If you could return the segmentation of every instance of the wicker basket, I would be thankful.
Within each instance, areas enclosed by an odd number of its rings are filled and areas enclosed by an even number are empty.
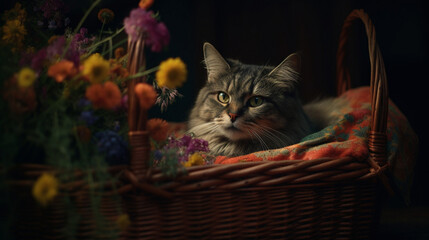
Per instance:
[[[199,166],[187,168],[188,174],[174,179],[164,177],[159,170],[148,168],[149,152],[148,132],[140,129],[135,115],[143,118],[143,127],[147,113],[139,111],[137,99],[130,93],[129,121],[130,129],[131,159],[129,167],[118,167],[110,169],[112,173],[121,173],[123,183],[116,186],[115,192],[122,195],[123,209],[130,215],[131,225],[118,237],[125,239],[326,239],[369,239],[374,232],[378,221],[377,201],[379,193],[377,186],[386,167],[386,130],[388,98],[386,76],[382,57],[376,41],[374,27],[367,14],[360,10],[354,10],[346,19],[341,33],[337,59],[337,76],[338,94],[350,88],[350,78],[343,65],[344,49],[352,22],[359,19],[365,24],[367,34],[371,69],[372,113],[368,144],[370,155],[369,159],[341,158],[325,158],[310,160],[287,160],[272,162],[265,161],[222,165]],[[42,172],[54,170],[50,167],[41,165],[22,165],[20,169],[19,181],[10,182],[20,202],[15,227],[16,239],[63,239],[67,237],[64,230],[67,213],[63,201],[58,200],[48,208],[38,207],[30,195],[31,187],[35,180]],[[75,181],[62,186],[62,193],[71,195],[77,210],[81,217],[77,225],[77,238],[82,239],[106,238],[103,233],[95,232],[95,222],[89,210],[88,186],[77,176]],[[111,226],[118,215],[118,200],[108,186],[102,186],[100,210],[107,221],[107,227]],[[129,44],[129,70],[132,74],[145,64],[142,40]],[[133,89],[135,84],[145,79],[136,79],[130,82],[129,88]]]
[[[124,173],[129,184],[123,187],[126,206],[131,219],[131,224],[124,236],[128,239],[269,239],[273,238],[290,239],[330,239],[349,238],[366,239],[370,238],[375,229],[377,221],[377,183],[386,165],[386,130],[388,97],[385,71],[381,54],[376,41],[374,28],[367,14],[360,10],[355,10],[346,19],[342,30],[338,52],[338,94],[350,88],[350,79],[343,65],[344,47],[352,22],[358,18],[365,24],[368,40],[371,71],[372,119],[368,142],[370,157],[366,159],[342,158],[338,159],[326,158],[311,160],[286,160],[275,162],[253,162],[228,165],[213,165],[187,168],[188,174],[174,179],[165,178],[159,171],[146,169],[148,143],[146,131],[130,131],[130,143],[132,147],[132,158],[130,169]]]
[[[50,166],[35,164],[23,164],[17,166],[8,172],[9,178],[14,179],[8,182],[10,189],[10,197],[14,201],[10,203],[11,211],[8,215],[12,215],[10,232],[12,239],[69,239],[73,238],[78,239],[112,239],[112,236],[120,236],[120,230],[117,226],[116,221],[122,210],[121,199],[114,186],[108,182],[100,182],[95,179],[91,187],[88,185],[87,172],[79,171],[74,171],[69,180],[63,181],[59,187],[59,193],[50,204],[46,206],[42,206],[36,201],[32,195],[32,188],[38,177],[47,172],[59,176],[62,172]],[[116,175],[120,173],[124,167],[110,167],[109,174]],[[94,201],[98,203],[99,217],[93,210]]]

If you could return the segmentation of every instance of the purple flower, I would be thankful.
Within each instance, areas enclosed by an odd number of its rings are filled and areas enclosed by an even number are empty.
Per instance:
[[[77,102],[77,106],[83,108],[89,106],[91,103],[88,99],[84,98],[82,98]]]
[[[129,152],[127,144],[123,138],[114,131],[107,130],[107,131],[98,132],[94,136],[98,151],[103,154],[104,154],[106,162],[110,164],[110,165],[125,164],[129,161]]]
[[[67,44],[66,39],[64,36],[60,36],[50,45],[46,48],[46,58],[49,59],[54,59],[57,57],[62,55],[64,51]],[[76,65],[74,66],[79,66],[80,62],[80,56],[81,54],[77,46],[77,42],[72,40],[66,54],[65,54],[64,58],[71,61]]]
[[[187,147],[187,153],[190,154],[197,152],[208,152],[209,150],[208,146],[208,142],[202,139],[199,139],[193,138],[189,143]]]
[[[46,61],[47,54],[47,50],[48,49],[44,48],[40,50],[35,54],[35,55],[31,61],[31,66],[35,71],[39,72],[43,69],[45,61]]]
[[[154,52],[160,52],[164,46],[167,46],[170,40],[170,36],[168,30],[165,25],[164,23],[159,23],[156,25],[156,29],[153,30],[155,31],[150,32],[146,40],[148,46],[151,46],[151,50]]]
[[[42,11],[45,18],[50,18],[52,17],[65,7],[64,3],[60,0],[46,0],[42,6],[40,8],[41,12]]]
[[[140,8],[136,8],[130,12],[130,16],[124,19],[125,32],[129,35],[132,41],[136,41],[139,37],[143,36],[145,40],[145,44],[151,47],[151,51],[158,52],[169,43],[170,37],[168,30],[163,23],[158,23],[154,17],[152,11],[147,12],[146,10]]]
[[[80,116],[80,120],[85,122],[87,126],[89,126],[95,123],[98,119],[98,117],[92,114],[94,113],[90,110],[86,110],[88,111],[83,111]]]
[[[196,152],[209,152],[208,143],[208,142],[202,139],[193,138],[193,137],[189,135],[185,135],[181,138],[179,139],[173,138],[175,137],[170,138],[168,143],[164,148],[164,150],[168,150],[174,148],[178,149],[179,157],[178,155],[179,161],[179,162],[183,162],[188,160],[188,157],[192,154]]]

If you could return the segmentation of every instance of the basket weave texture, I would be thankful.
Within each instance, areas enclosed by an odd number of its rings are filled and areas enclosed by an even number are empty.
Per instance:
[[[310,160],[287,160],[272,162],[267,161],[219,165],[199,166],[187,168],[187,174],[173,179],[165,176],[157,169],[149,169],[148,164],[150,148],[147,131],[138,128],[136,119],[145,119],[148,114],[139,110],[135,96],[129,95],[130,107],[129,113],[131,156],[130,166],[123,166],[110,169],[115,173],[120,173],[121,181],[115,192],[122,196],[123,208],[130,216],[131,225],[118,236],[122,239],[316,239],[369,239],[375,229],[377,221],[377,185],[386,167],[386,130],[388,97],[386,76],[382,57],[376,41],[375,29],[368,15],[362,10],[355,10],[346,18],[340,37],[337,59],[337,78],[338,94],[350,88],[350,78],[344,65],[345,47],[350,28],[356,20],[361,20],[365,26],[368,39],[369,54],[371,69],[372,122],[368,140],[370,155],[369,159],[341,158],[325,158]],[[27,239],[30,234],[32,239],[64,239],[62,228],[66,214],[61,201],[56,201],[54,205],[42,212],[28,196],[21,196],[27,203],[20,214],[25,218],[18,223],[18,239]],[[78,227],[79,239],[103,238],[102,234],[94,233],[93,222],[88,211],[89,201],[86,197],[88,189],[83,185],[74,183],[67,187],[76,195],[77,211],[83,212]],[[138,41],[129,45],[130,56],[128,69],[131,74],[145,64],[143,53],[143,43]],[[102,197],[101,211],[112,224],[117,214],[115,198],[110,198],[108,189]],[[25,181],[13,183],[28,189],[17,192],[27,192],[37,175],[46,169],[40,166],[27,165],[22,173],[27,176]],[[133,85],[145,79],[136,79],[130,82],[129,88],[134,89]]]

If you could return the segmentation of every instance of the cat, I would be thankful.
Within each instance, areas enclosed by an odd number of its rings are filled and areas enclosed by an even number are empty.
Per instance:
[[[306,106],[307,112],[305,112],[297,93],[297,84],[300,78],[299,74],[301,61],[300,56],[295,53],[291,54],[276,67],[244,64],[236,60],[224,59],[211,43],[205,43],[203,47],[204,59],[208,76],[207,84],[199,91],[195,104],[190,113],[188,124],[188,132],[192,133],[197,137],[206,140],[209,144],[210,154],[232,157],[263,150],[279,148],[294,144],[309,134],[331,123],[334,114],[325,114],[322,109],[335,104],[330,100],[319,101]],[[309,118],[314,118],[316,124]],[[332,107],[329,112],[334,112]]]

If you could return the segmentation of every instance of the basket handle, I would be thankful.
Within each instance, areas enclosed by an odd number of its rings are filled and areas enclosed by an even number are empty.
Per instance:
[[[344,66],[345,46],[348,39],[352,23],[356,20],[360,19],[365,26],[368,43],[369,57],[371,69],[371,80],[370,84],[371,98],[371,104],[372,108],[371,113],[371,123],[368,138],[368,144],[370,155],[369,159],[372,166],[377,170],[378,170],[386,164],[386,144],[387,140],[386,135],[387,122],[388,104],[388,90],[387,81],[384,63],[376,38],[375,28],[369,16],[361,9],[356,9],[349,14],[345,20],[340,34],[339,45],[337,53],[337,92],[339,96],[341,94],[351,87],[350,75],[348,69]]]

